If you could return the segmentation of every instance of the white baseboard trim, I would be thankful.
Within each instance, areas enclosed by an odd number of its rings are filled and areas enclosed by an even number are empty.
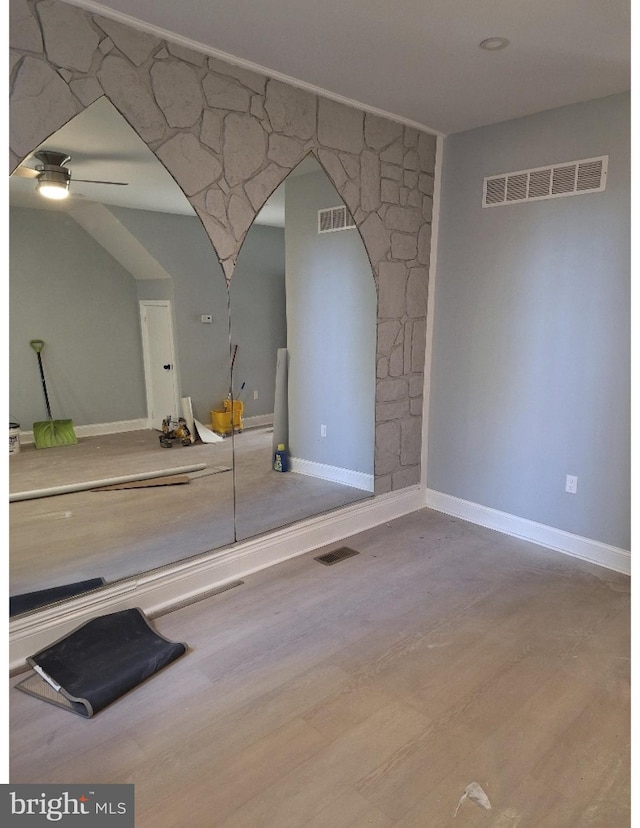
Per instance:
[[[353,487],[369,492],[374,492],[374,475],[324,464],[299,458],[290,457],[291,470],[297,473]]]
[[[189,559],[173,565],[108,585],[93,593],[10,620],[9,629],[9,658],[11,671],[23,670],[28,656],[66,635],[81,624],[98,615],[138,606],[150,616],[157,616],[189,601],[197,600],[212,590],[284,561],[346,538],[424,507],[424,488],[417,485],[367,499],[265,535]]]
[[[631,575],[631,559],[629,551],[571,533],[443,493],[430,489],[426,489],[426,505],[430,508],[468,521],[563,553],[627,575]]]
[[[74,426],[74,430],[78,438],[96,436],[140,430],[149,428],[148,422],[147,418],[121,421]],[[34,443],[33,431],[21,431],[20,436],[20,442],[26,444]]]

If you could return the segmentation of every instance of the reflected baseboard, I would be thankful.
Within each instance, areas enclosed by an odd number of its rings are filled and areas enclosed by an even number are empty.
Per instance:
[[[78,438],[97,436],[141,430],[150,428],[147,418],[121,421],[74,426],[74,430]],[[28,444],[33,443],[33,431],[21,431],[20,436],[21,443]]]
[[[282,529],[109,585],[95,592],[11,619],[9,626],[9,649],[10,671],[15,672],[24,669],[27,657],[64,636],[93,617],[137,606],[151,617],[157,617],[187,603],[194,602],[213,589],[247,577],[261,570],[375,527],[424,507],[425,503],[425,488],[416,485],[366,499]]]
[[[258,428],[272,426],[274,422],[274,417],[273,412],[269,414],[257,415],[250,417],[244,417],[243,420],[244,429]]]
[[[373,493],[374,489],[374,475],[339,467],[332,466],[300,458],[290,457],[291,470],[297,473],[345,485]]]

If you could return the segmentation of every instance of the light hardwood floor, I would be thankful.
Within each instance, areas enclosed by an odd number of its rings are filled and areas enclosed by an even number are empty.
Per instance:
[[[157,431],[147,430],[83,438],[76,445],[37,450],[31,443],[10,461],[10,492],[16,493],[199,464],[207,465],[203,471],[189,474],[190,485],[103,492],[79,491],[58,496],[11,502],[9,512],[10,538],[10,587],[12,596],[100,576],[107,584],[225,546],[371,496],[370,492],[301,474],[278,474],[272,470],[272,430],[260,427],[213,444],[197,443],[188,447],[160,448]]]
[[[446,826],[491,826],[495,828],[622,828],[630,824],[630,580],[624,576],[426,509],[344,540],[361,554],[325,567],[308,554],[249,577],[241,586],[154,620],[159,633],[190,645],[187,655],[88,721],[14,690],[19,675],[10,680],[10,782],[135,783],[136,828],[439,828]],[[454,819],[457,803],[471,781],[479,784],[490,799],[491,811],[466,798]]]

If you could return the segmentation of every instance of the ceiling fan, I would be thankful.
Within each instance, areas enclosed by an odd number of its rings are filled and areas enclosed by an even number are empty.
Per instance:
[[[68,197],[71,178],[71,171],[66,165],[72,157],[64,153],[47,150],[41,150],[34,153],[34,157],[40,162],[35,168],[22,166],[17,168],[13,174],[21,177],[37,179],[36,189],[43,196],[54,199],[62,199]],[[120,186],[127,186],[127,182],[80,179],[74,179],[75,182],[102,184]]]

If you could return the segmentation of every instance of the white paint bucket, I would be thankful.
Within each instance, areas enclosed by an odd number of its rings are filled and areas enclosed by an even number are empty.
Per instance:
[[[9,452],[11,456],[20,452],[20,423],[10,422],[9,431]]]

